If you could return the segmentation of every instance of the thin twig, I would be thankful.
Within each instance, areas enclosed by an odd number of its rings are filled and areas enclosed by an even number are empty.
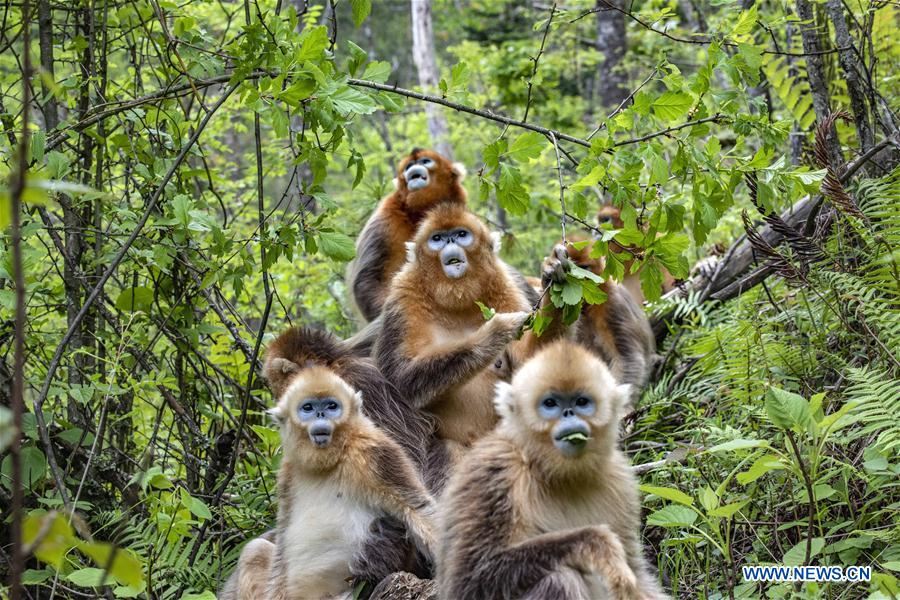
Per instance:
[[[565,186],[563,180],[559,147],[556,137],[551,131],[549,136],[555,150],[556,156],[558,180],[560,192],[561,218],[560,220],[562,233],[562,243],[565,247],[567,243],[566,224],[566,214],[567,214],[565,202]]]

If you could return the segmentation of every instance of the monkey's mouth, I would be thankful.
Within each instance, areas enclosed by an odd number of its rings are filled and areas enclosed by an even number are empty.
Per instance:
[[[462,277],[467,270],[468,266],[467,260],[464,251],[454,245],[446,247],[441,253],[441,261],[444,273],[448,278],[455,279]]]
[[[416,191],[427,186],[429,182],[428,171],[424,166],[416,164],[409,167],[404,173],[407,184],[407,188],[411,191]]]
[[[567,456],[577,456],[584,450],[590,438],[589,431],[584,427],[573,427],[564,429],[554,435],[554,445]]]
[[[332,431],[326,427],[319,427],[310,429],[309,434],[310,439],[316,447],[323,448],[329,445],[332,437]]]

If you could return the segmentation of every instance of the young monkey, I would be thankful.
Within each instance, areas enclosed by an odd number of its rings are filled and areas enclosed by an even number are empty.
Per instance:
[[[238,600],[258,600],[259,580],[265,577],[268,600],[311,600],[353,597],[350,585],[352,562],[373,533],[369,527],[378,517],[389,516],[404,524],[420,551],[431,561],[434,539],[432,520],[434,504],[410,460],[396,442],[377,428],[361,411],[362,397],[329,368],[313,366],[300,372],[287,387],[271,413],[280,420],[284,454],[278,476],[278,516],[274,542],[255,540],[247,545],[253,556],[241,557],[240,566],[269,572],[244,571],[238,577]],[[272,554],[266,561],[266,549]]]
[[[561,340],[541,350],[515,373],[511,384],[499,383],[496,404],[502,419],[494,432],[477,443],[454,471],[441,502],[438,556],[438,581],[440,597],[447,600],[481,600],[521,598],[551,600],[666,597],[644,559],[639,538],[640,506],[637,484],[625,456],[616,448],[619,412],[629,393],[628,384],[617,384],[603,361],[570,340]]]

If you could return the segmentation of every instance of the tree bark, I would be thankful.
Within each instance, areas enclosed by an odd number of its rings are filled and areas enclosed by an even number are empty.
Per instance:
[[[809,0],[796,0],[796,8],[797,14],[801,21],[800,26],[800,33],[807,64],[807,76],[813,98],[813,105],[818,122],[822,122],[831,114],[830,95],[826,76],[819,31],[812,5]],[[834,170],[838,173],[843,161],[839,141],[835,131],[831,131],[827,139],[829,162]]]
[[[629,94],[626,85],[626,75],[620,67],[627,49],[627,45],[625,15],[618,10],[614,10],[611,5],[624,9],[623,0],[598,0],[596,5],[599,10],[596,14],[597,28],[596,49],[603,54],[603,60],[598,71],[597,82],[597,90],[600,100],[604,107],[609,108],[616,106]]]
[[[440,78],[436,60],[431,12],[431,0],[411,0],[412,34],[413,41],[412,48],[414,62],[418,73],[419,84],[425,93],[429,93],[437,89]],[[428,128],[434,148],[446,157],[452,159],[452,149],[450,145],[447,122],[444,116],[436,105],[428,103],[425,107]]]
[[[850,99],[850,110],[853,115],[860,146],[863,153],[869,150],[874,144],[874,129],[869,117],[866,93],[860,77],[861,66],[853,49],[854,41],[850,34],[843,5],[841,0],[827,0],[826,7],[835,29],[835,40],[838,46],[843,49],[839,51],[838,56],[840,64],[847,86]]]

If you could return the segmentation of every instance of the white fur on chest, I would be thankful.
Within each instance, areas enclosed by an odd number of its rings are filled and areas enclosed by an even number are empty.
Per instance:
[[[284,533],[284,557],[286,564],[288,587],[288,598],[317,600],[336,596],[349,591],[347,579],[350,575],[349,564],[354,552],[360,545],[368,534],[370,522],[376,517],[376,513],[357,499],[340,490],[336,484],[326,478],[304,484],[296,493],[292,511],[291,524]]]

